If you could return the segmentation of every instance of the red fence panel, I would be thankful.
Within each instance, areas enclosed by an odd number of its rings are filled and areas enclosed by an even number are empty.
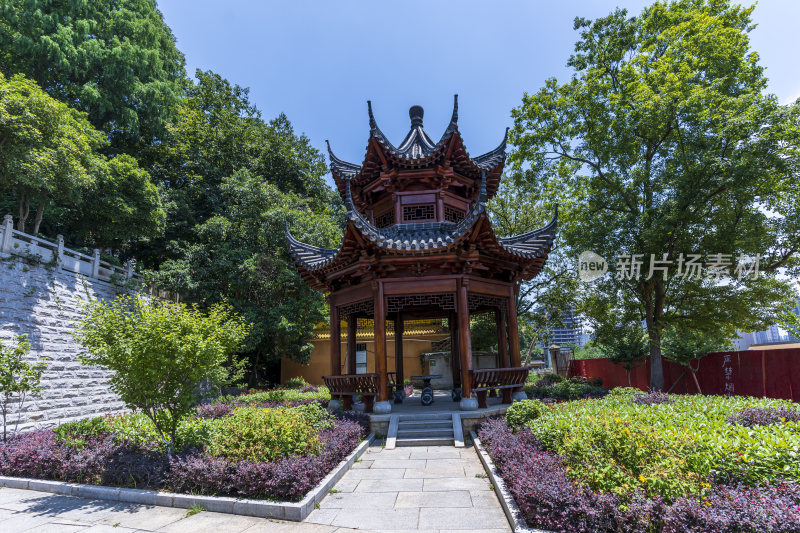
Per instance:
[[[697,371],[695,375],[704,394],[723,394],[790,399],[800,402],[800,348],[786,348],[788,349],[756,350],[712,353],[692,364]],[[571,374],[591,378],[601,377],[606,388],[629,386],[625,368],[606,359],[572,361]],[[692,394],[699,392],[690,372],[684,367],[669,361],[663,361],[665,388],[674,393]],[[631,371],[631,385],[642,390],[648,390],[650,367],[649,362]]]

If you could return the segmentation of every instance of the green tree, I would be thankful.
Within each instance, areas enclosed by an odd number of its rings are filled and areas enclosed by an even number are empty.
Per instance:
[[[0,73],[0,190],[16,193],[18,208],[17,229],[24,232],[32,201],[36,202],[37,208],[33,229],[34,234],[38,232],[46,206],[56,199],[77,201],[81,190],[85,189],[93,181],[96,168],[101,163],[95,151],[102,144],[103,136],[86,120],[85,115],[50,97],[32,81],[19,74],[7,79]]]
[[[7,417],[15,399],[16,402],[17,421],[15,427],[15,433],[18,426],[22,407],[28,395],[37,396],[41,394],[40,379],[47,366],[45,361],[32,362],[24,360],[30,349],[30,344],[26,335],[21,335],[16,338],[17,343],[15,347],[8,347],[0,341],[0,410],[3,420],[3,441],[7,441]]]
[[[52,216],[50,226],[57,233],[64,233],[74,242],[102,247],[119,247],[131,240],[157,236],[162,234],[165,216],[159,193],[148,175],[132,157],[124,154],[109,159],[97,151],[105,142],[104,136],[87,121],[85,115],[52,98],[32,81],[19,74],[7,79],[0,73],[0,191],[8,203],[12,197],[17,209],[17,230],[26,231],[32,205],[36,209],[32,230],[34,234],[39,233],[46,209]]]
[[[694,362],[713,352],[728,350],[734,346],[730,340],[734,332],[728,332],[716,330],[709,332],[698,330],[693,330],[672,326],[665,330],[663,340],[663,349],[665,358],[684,366],[691,375],[699,393],[703,394],[696,376],[697,368],[692,366]]]
[[[644,363],[647,359],[649,351],[648,347],[647,336],[640,322],[626,322],[614,324],[613,322],[608,321],[595,331],[595,343],[603,353],[612,363],[617,364],[626,369],[628,383],[631,387],[631,371],[636,367]]]
[[[85,317],[79,324],[74,337],[86,350],[79,356],[82,364],[99,365],[113,371],[110,381],[111,387],[129,408],[140,410],[152,421],[165,444],[173,447],[179,421],[189,414],[197,400],[202,386],[217,387],[240,379],[242,363],[230,360],[247,334],[249,325],[227,305],[217,304],[202,312],[196,306],[160,301],[150,301],[142,297],[120,295],[113,301],[93,300],[87,304]]]
[[[578,302],[579,288],[575,269],[561,249],[558,239],[541,272],[532,280],[521,283],[517,299],[517,311],[523,364],[527,365],[533,356],[539,353],[536,344],[549,341],[553,327],[564,327],[564,316],[574,310]],[[494,229],[499,236],[511,236],[544,226],[553,217],[554,207],[542,193],[541,189],[530,187],[524,183],[506,181],[502,182],[497,195],[490,201],[488,206]]]
[[[252,385],[263,381],[265,368],[284,356],[305,363],[310,355],[312,329],[328,315],[322,296],[304,283],[288,254],[284,233],[285,221],[304,240],[320,246],[336,246],[344,211],[340,198],[326,185],[323,177],[327,169],[323,159],[305,136],[297,135],[284,115],[267,122],[249,101],[247,89],[234,85],[215,73],[197,71],[197,81],[187,88],[187,97],[179,107],[176,121],[168,127],[167,142],[148,151],[150,173],[162,189],[168,214],[166,235],[137,247],[135,255],[144,265],[154,270],[152,278],[161,287],[172,290],[203,306],[225,300],[254,324],[244,348],[251,365],[249,378]]]
[[[96,180],[85,190],[72,218],[69,222],[70,235],[80,236],[84,242],[98,248],[110,248],[118,250],[131,241],[148,240],[159,237],[164,233],[166,217],[158,188],[151,182],[149,173],[141,168],[133,157],[123,153],[98,166]]]
[[[184,58],[175,46],[175,39],[153,0],[5,0],[0,7],[0,68],[5,74],[22,73],[33,79],[53,97],[86,112],[92,124],[107,134],[114,148],[129,150],[148,145],[160,137],[182,95],[184,80]]]
[[[756,54],[748,49],[752,10],[724,0],[681,0],[655,3],[633,18],[621,9],[595,21],[577,18],[574,27],[582,33],[568,64],[574,72],[566,84],[550,78],[539,92],[524,95],[522,105],[513,110],[511,168],[518,183],[543,189],[550,200],[562,202],[561,240],[571,257],[591,249],[615,265],[614,257],[642,254],[642,276],[605,276],[586,291],[645,321],[648,338],[652,388],[663,389],[661,339],[667,325],[707,330],[754,329],[774,321],[774,310],[785,298],[787,283],[776,278],[777,269],[797,270],[800,230],[797,139],[800,135],[800,104],[781,106],[774,95],[765,94],[766,80]],[[714,254],[725,254],[721,259],[735,264],[742,256],[760,255],[760,276],[732,277],[720,282],[710,277],[682,276],[677,269],[690,254],[700,254],[708,268]],[[665,277],[660,270],[649,275],[650,257],[670,261]]]

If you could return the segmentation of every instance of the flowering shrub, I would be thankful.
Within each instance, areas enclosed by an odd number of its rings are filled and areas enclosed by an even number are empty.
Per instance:
[[[647,393],[642,393],[634,395],[631,401],[636,404],[641,405],[664,404],[674,403],[675,400],[668,394],[658,391],[650,391]]]
[[[511,428],[519,428],[529,423],[542,415],[548,408],[545,404],[536,400],[530,400],[528,401],[518,401],[509,406],[506,412],[506,420]]]
[[[248,408],[236,408],[230,415],[218,420],[215,429],[211,432],[207,448],[211,455],[228,459],[258,462],[267,462],[294,455],[314,455],[320,451],[320,443],[317,433],[307,419],[290,409]]]
[[[800,421],[800,411],[784,407],[774,408],[769,406],[764,408],[751,408],[745,409],[730,416],[727,420],[730,424],[734,424],[750,428],[757,426],[762,426],[786,423],[787,421],[794,422]]]
[[[308,384],[303,377],[295,377],[287,380],[284,387],[291,389],[299,389],[304,387],[308,385]]]
[[[320,432],[322,448],[318,456],[297,456],[285,458],[272,463],[258,463],[246,461],[236,462],[206,454],[194,454],[176,459],[170,465],[166,488],[175,492],[209,494],[297,501],[355,448],[364,432],[356,422],[340,420],[335,428],[327,429]]]
[[[547,385],[539,386],[539,383],[547,382],[548,378],[544,378],[533,385],[528,385],[523,388],[530,399],[542,399],[571,400],[585,398],[599,398],[608,394],[608,391],[599,386],[586,383],[578,383],[570,381],[561,381]]]
[[[88,439],[95,437],[107,435],[113,437],[119,443],[125,442],[148,448],[158,448],[165,449],[170,446],[164,442],[151,419],[141,413],[131,413],[122,415],[109,415],[88,419],[84,419],[60,425],[54,431],[58,438],[73,446],[83,447]],[[175,435],[175,445],[176,449],[202,446],[208,439],[213,425],[203,418],[183,418],[179,423]]]
[[[572,479],[562,456],[542,449],[528,428],[514,434],[502,418],[485,421],[477,433],[496,465],[505,483],[529,526],[567,533],[590,532],[661,533],[696,532],[743,532],[800,533],[800,485],[788,482],[753,488],[716,485],[703,497],[683,496],[670,505],[658,496],[640,490],[626,495],[593,491]]]
[[[637,404],[630,400],[635,396],[626,390],[598,400],[583,400],[556,404],[527,425],[543,449],[562,454],[571,477],[598,491],[629,494],[639,490],[661,495],[670,502],[683,495],[704,495],[710,490],[712,482],[721,483],[743,482],[752,485],[780,482],[785,479],[800,481],[800,461],[796,459],[800,443],[800,422],[787,421],[781,424],[749,427],[728,423],[729,416],[749,408],[789,408],[790,403],[779,400],[721,396],[673,395],[674,403]]]
[[[312,390],[304,388],[289,388],[273,389],[264,391],[252,390],[247,394],[238,396],[226,396],[217,399],[215,403],[231,403],[237,405],[254,405],[272,406],[288,402],[295,403],[293,402],[303,403],[318,402],[326,405],[331,398],[329,391],[326,387],[319,387]]]

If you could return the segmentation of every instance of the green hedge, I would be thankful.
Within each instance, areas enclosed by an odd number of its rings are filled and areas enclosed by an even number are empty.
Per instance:
[[[766,407],[782,407],[796,410],[799,406],[787,401],[741,397],[686,395],[670,395],[674,403],[637,404],[632,400],[638,389],[616,389],[603,399],[583,400],[555,404],[542,411],[539,405],[529,410],[531,417],[524,419],[525,408],[516,405],[508,422],[517,425],[526,424],[544,448],[562,454],[571,477],[597,491],[627,494],[640,490],[672,500],[679,496],[707,494],[711,482],[759,484],[776,482],[783,479],[800,481],[800,422],[785,421],[779,424],[747,427],[729,422],[729,418],[747,408]]]

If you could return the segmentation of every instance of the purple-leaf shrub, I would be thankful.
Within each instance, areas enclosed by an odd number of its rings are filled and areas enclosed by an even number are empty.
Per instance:
[[[663,533],[693,533],[716,532],[724,533],[747,532],[796,533],[800,532],[800,485],[789,483],[783,483],[772,487],[715,487],[707,497],[701,500],[690,498],[683,498],[675,502],[667,511]]]
[[[197,416],[207,419],[215,419],[224,417],[231,413],[234,409],[234,405],[227,403],[207,403],[205,404],[198,405],[197,410]]]
[[[87,439],[81,446],[71,446],[58,439],[52,430],[35,431],[17,436],[4,443],[0,442],[0,475],[150,489],[168,489],[182,492],[298,501],[354,449],[363,437],[365,430],[357,421],[340,419],[334,427],[320,430],[319,437],[323,444],[320,454],[315,456],[294,456],[271,463],[236,462],[214,457],[199,450],[188,450],[170,457],[156,449],[134,445],[128,442],[118,443],[108,433]]]
[[[634,395],[631,400],[634,403],[639,405],[670,404],[675,402],[674,398],[663,392],[654,390],[646,393],[642,393]]]
[[[789,409],[785,407],[775,408],[765,407],[763,408],[747,408],[731,416],[726,420],[731,424],[740,425],[750,428],[757,426],[780,424],[788,421],[792,422],[796,421],[800,421],[800,411]]]

